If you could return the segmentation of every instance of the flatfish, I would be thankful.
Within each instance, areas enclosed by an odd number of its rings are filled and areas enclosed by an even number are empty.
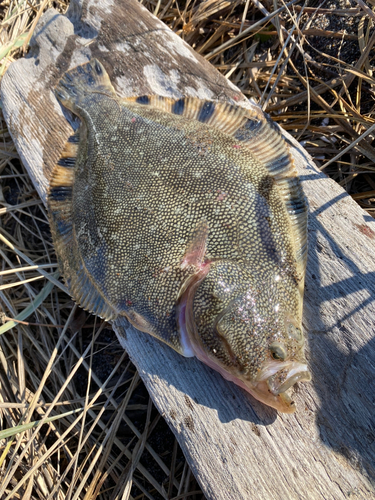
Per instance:
[[[249,109],[234,105],[185,97],[177,100],[154,95],[122,99],[117,96],[102,64],[95,59],[64,74],[55,91],[58,101],[80,119],[80,127],[69,139],[51,175],[48,202],[52,235],[61,271],[73,299],[86,310],[110,321],[123,315],[138,329],[159,339],[184,356],[194,356],[249,392],[257,399],[283,412],[293,412],[296,406],[286,391],[297,382],[311,379],[305,358],[302,311],[307,248],[307,205],[288,147],[277,126],[255,104]]]

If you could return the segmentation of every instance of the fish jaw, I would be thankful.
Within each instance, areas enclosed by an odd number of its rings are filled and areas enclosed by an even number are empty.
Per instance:
[[[254,385],[255,397],[260,400],[264,398],[263,402],[283,413],[293,413],[295,410],[295,405],[287,392],[296,382],[306,382],[311,380],[311,374],[304,359],[300,361],[291,360],[280,363],[280,362],[269,361],[258,376]]]
[[[287,392],[297,381],[307,381],[311,380],[311,375],[306,364],[294,361],[288,363],[287,367],[285,363],[278,363],[283,366],[276,372],[271,368],[267,367],[263,370],[257,380],[253,382],[246,380],[239,375],[230,372],[221,367],[219,364],[212,359],[196,344],[190,343],[190,347],[198,359],[220,373],[223,377],[239,386],[251,394],[257,400],[277,410],[282,413],[293,413],[296,408],[295,404]],[[277,385],[276,381],[278,376],[281,378],[280,372],[284,375],[282,384]],[[270,371],[271,375],[266,372]],[[268,378],[264,377],[269,374]]]

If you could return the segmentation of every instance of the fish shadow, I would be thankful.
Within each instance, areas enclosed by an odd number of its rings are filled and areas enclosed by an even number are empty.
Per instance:
[[[310,341],[310,364],[316,391],[320,401],[320,405],[316,414],[316,424],[319,430],[321,441],[336,452],[344,456],[354,469],[358,470],[363,474],[375,485],[375,338],[358,351],[345,354],[338,348],[338,344],[329,337],[326,332],[315,332]]]
[[[220,423],[227,423],[236,420],[240,420],[263,426],[272,424],[277,419],[277,411],[259,402],[248,393],[233,383],[226,380],[218,373],[195,358],[185,358],[146,333],[135,330],[130,324],[126,325],[126,319],[122,318],[115,323],[115,332],[126,340],[123,346],[129,353],[132,359],[133,348],[129,346],[128,342],[133,343],[131,336],[142,336],[142,348],[144,356],[148,357],[146,379],[149,378],[152,384],[154,380],[163,380],[166,385],[184,395],[186,405],[189,411],[194,403],[205,407],[215,409]],[[134,361],[142,375],[142,366],[137,362],[139,358],[136,354]],[[158,358],[156,362],[154,356],[149,356],[148,352],[153,353],[158,352]],[[174,413],[175,408],[171,407],[170,414]],[[162,394],[158,388],[157,395]],[[149,394],[153,395],[152,389]],[[145,382],[149,389],[149,384]]]
[[[348,195],[343,193],[325,205],[311,211],[309,219],[309,247],[310,251],[306,276],[304,327],[308,341],[308,351],[309,365],[313,378],[312,382],[318,398],[316,416],[316,423],[322,443],[344,457],[354,469],[358,470],[368,478],[371,483],[375,485],[375,329],[374,325],[375,311],[375,272],[364,273],[362,266],[349,247],[342,243],[338,244],[320,221],[320,214]],[[374,219],[363,214],[364,226],[366,222],[374,224]],[[372,231],[363,233],[373,239]],[[331,275],[332,284],[328,283]],[[337,276],[343,277],[337,281]]]

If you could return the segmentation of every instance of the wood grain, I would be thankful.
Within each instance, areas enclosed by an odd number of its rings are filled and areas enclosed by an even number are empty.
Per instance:
[[[137,367],[156,405],[174,432],[207,498],[212,499],[318,499],[375,498],[375,329],[374,324],[375,258],[375,222],[336,183],[317,171],[310,157],[289,135],[284,133],[292,148],[310,205],[309,248],[304,315],[304,327],[308,341],[307,354],[314,381],[297,387],[294,398],[297,404],[297,413],[284,416],[258,402],[195,359],[185,359],[151,337],[129,327],[125,320],[117,321],[114,326],[121,343]],[[118,93],[123,96],[153,93],[177,97],[185,95],[244,103],[245,99],[233,85],[139,4],[129,0],[73,1],[66,17],[50,9],[40,20],[27,57],[12,64],[2,81],[1,94],[5,117],[20,156],[26,166],[41,197],[45,201],[49,173],[72,129],[51,91],[64,71],[95,56],[103,62]]]

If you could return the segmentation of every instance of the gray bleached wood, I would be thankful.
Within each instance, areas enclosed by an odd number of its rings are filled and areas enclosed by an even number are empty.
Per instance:
[[[310,157],[292,137],[284,133],[291,146],[310,206],[310,246],[306,282],[304,326],[308,341],[307,354],[313,377],[312,383],[299,385],[294,396],[298,409],[294,415],[282,415],[256,401],[249,395],[195,359],[185,359],[148,335],[130,328],[125,320],[116,321],[114,326],[120,341],[137,367],[157,407],[176,435],[189,463],[208,499],[260,499],[268,500],[374,498],[375,470],[375,329],[374,325],[375,223],[336,183],[317,171]],[[72,130],[51,91],[64,71],[95,57],[103,62],[118,93],[122,96],[156,94],[178,97],[185,95],[236,102],[246,106],[245,98],[233,85],[139,4],[131,0],[73,1],[66,17],[50,9],[41,19],[32,40],[28,57],[12,64],[2,80],[1,93],[5,117],[20,156],[26,166],[44,203],[49,174]]]

